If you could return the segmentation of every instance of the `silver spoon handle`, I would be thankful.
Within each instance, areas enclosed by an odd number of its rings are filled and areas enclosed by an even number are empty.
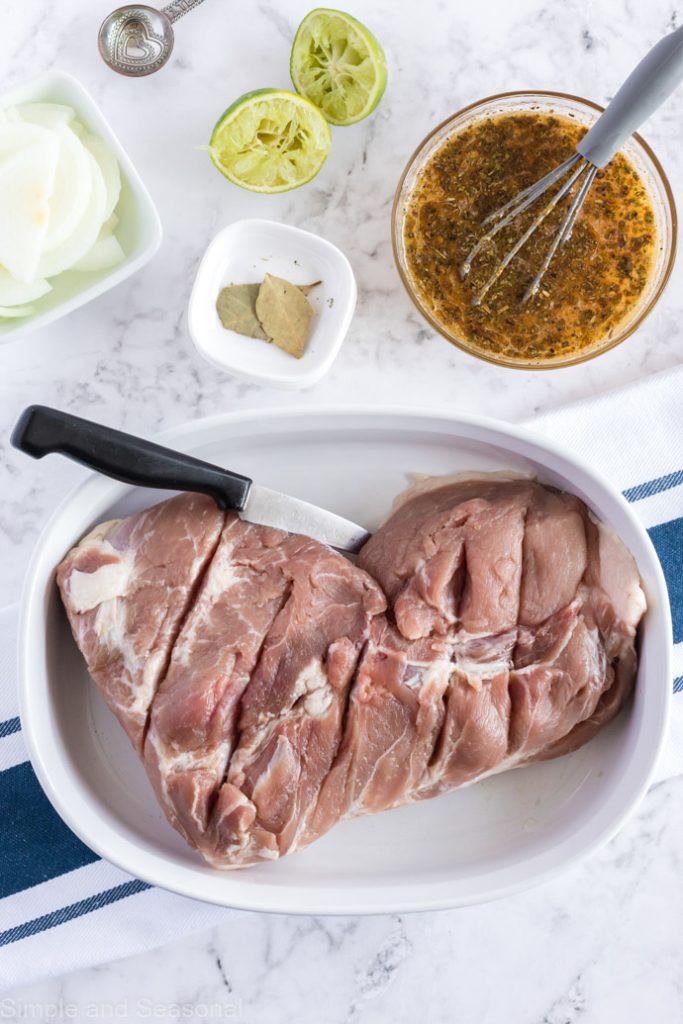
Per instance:
[[[601,116],[578,144],[577,151],[597,167],[603,167],[614,155],[626,140],[669,96],[683,80],[683,25],[658,42],[641,61],[626,80]]]
[[[186,14],[201,4],[205,0],[175,0],[162,9],[164,14],[168,17],[171,23],[173,23]]]

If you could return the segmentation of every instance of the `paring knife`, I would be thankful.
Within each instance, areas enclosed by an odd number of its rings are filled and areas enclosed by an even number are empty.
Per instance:
[[[255,484],[248,478],[148,441],[49,407],[34,405],[23,411],[11,435],[11,445],[35,458],[41,458],[47,454],[58,453],[114,479],[137,486],[204,493],[212,497],[220,509],[238,511],[245,520],[312,537],[342,551],[357,552],[371,535],[357,524],[309,503]]]

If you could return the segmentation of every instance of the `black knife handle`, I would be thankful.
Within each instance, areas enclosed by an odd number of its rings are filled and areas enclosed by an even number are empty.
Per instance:
[[[114,479],[137,486],[204,493],[212,497],[220,509],[243,510],[253,481],[248,478],[145,440],[49,407],[34,405],[24,410],[15,426],[10,439],[13,446],[35,458],[40,458],[50,453],[58,453]]]

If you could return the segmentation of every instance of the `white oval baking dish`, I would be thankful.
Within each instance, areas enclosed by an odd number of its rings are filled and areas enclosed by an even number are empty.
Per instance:
[[[47,795],[67,824],[94,850],[131,874],[179,893],[225,906],[291,913],[373,913],[445,908],[487,900],[548,880],[609,840],[646,792],[665,733],[671,693],[671,621],[664,579],[651,541],[624,499],[586,466],[554,444],[517,427],[455,416],[384,411],[279,411],[266,414],[261,410],[199,421],[163,434],[162,442],[245,473],[262,483],[320,504],[372,528],[378,524],[411,473],[445,474],[469,469],[530,471],[546,482],[574,492],[623,538],[638,562],[650,606],[642,630],[639,675],[634,700],[600,736],[570,756],[504,774],[432,801],[342,823],[310,849],[279,862],[224,874],[206,866],[165,821],[138,760],[90,680],[69,631],[54,584],[54,569],[65,553],[95,522],[154,503],[161,494],[119,484],[101,477],[90,477],[59,506],[39,541],[27,576],[20,627],[20,697],[22,725],[33,765]]]

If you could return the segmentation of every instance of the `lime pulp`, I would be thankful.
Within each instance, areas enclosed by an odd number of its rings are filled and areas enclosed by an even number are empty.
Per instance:
[[[303,96],[284,90],[262,89],[242,95],[227,109],[217,123],[212,133],[209,150],[212,161],[225,177],[237,185],[256,192],[271,194],[287,191],[310,181],[319,171],[328,155],[331,142],[329,126],[319,109]]]
[[[368,116],[377,106],[386,88],[387,76],[386,58],[378,41],[368,29],[352,16],[337,10],[318,8],[308,14],[298,28],[291,52],[290,71],[293,84],[298,92],[320,108],[330,123],[341,126],[351,125]]]

